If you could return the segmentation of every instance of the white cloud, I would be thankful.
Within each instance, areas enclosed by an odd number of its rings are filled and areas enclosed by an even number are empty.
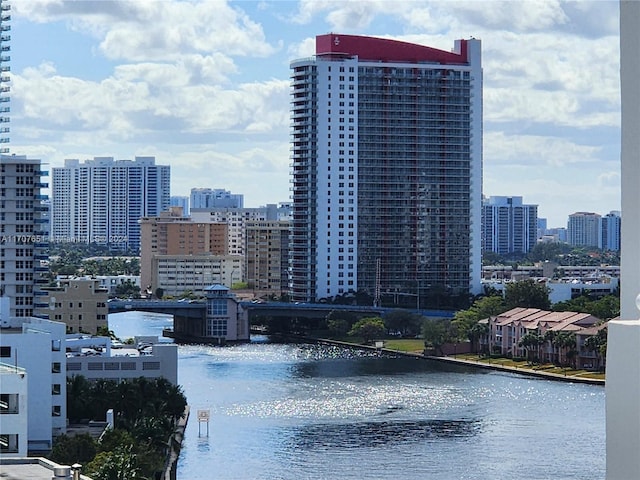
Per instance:
[[[543,164],[556,167],[572,164],[597,162],[601,148],[597,146],[579,145],[565,138],[556,138],[547,136],[525,135],[507,135],[501,131],[484,133],[484,155],[485,163],[533,166]]]

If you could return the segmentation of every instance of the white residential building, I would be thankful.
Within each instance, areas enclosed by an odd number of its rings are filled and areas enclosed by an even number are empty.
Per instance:
[[[203,223],[226,223],[228,226],[228,253],[231,255],[245,255],[244,249],[246,238],[246,226],[247,222],[251,222],[284,219],[288,211],[287,207],[279,207],[273,203],[269,205],[255,208],[225,208],[195,209],[192,205],[191,214],[191,218],[192,222]]]
[[[234,208],[244,208],[244,196],[241,194],[233,194],[229,191],[222,189],[198,188],[192,188],[190,196],[190,208],[195,209]],[[185,214],[189,211],[185,210]]]
[[[115,160],[111,157],[96,157],[83,163],[74,159],[66,159],[64,167],[53,168],[52,183],[51,238],[54,242],[93,243],[110,246],[116,249],[140,249],[140,227],[138,221],[141,217],[158,215],[169,208],[170,190],[170,166],[155,165],[155,157],[137,157],[133,160]]]
[[[22,319],[12,318],[11,322],[15,327],[2,329],[0,337],[0,351],[3,355],[0,360],[4,363],[22,368],[26,371],[27,385],[28,437],[28,448],[29,452],[47,451],[51,448],[53,438],[66,432],[66,358],[64,345],[66,324],[36,318]],[[4,384],[1,392],[5,392]]]
[[[536,245],[538,236],[538,228],[537,205],[524,204],[521,196],[492,196],[483,201],[482,224],[483,232],[482,239],[484,252],[494,252],[501,255],[516,253],[527,253]]]
[[[28,453],[28,381],[26,369],[6,363],[0,363],[0,384],[2,388],[0,395],[0,438],[0,465],[3,459],[9,457],[26,457]],[[4,359],[9,347],[0,347],[0,358]]]
[[[452,52],[394,40],[333,33],[316,36],[316,56],[291,62],[291,130],[293,219],[290,258],[292,299],[299,301],[313,301],[353,291],[365,291],[375,297],[387,290],[426,297],[433,288],[452,294],[480,293],[481,255],[482,149],[482,84],[481,41],[474,39],[456,41]]]
[[[618,251],[620,250],[621,240],[621,211],[611,211],[611,212],[603,216],[601,220],[601,230],[602,234],[601,247],[603,250]]]
[[[581,246],[596,247],[600,248],[602,243],[601,230],[601,215],[590,212],[577,212],[570,215],[568,220],[567,237],[568,243],[573,246]]]

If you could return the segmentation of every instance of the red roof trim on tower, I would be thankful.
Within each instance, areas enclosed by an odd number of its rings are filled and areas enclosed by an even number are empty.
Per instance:
[[[316,55],[337,55],[358,56],[360,60],[388,62],[405,62],[409,63],[430,62],[444,64],[467,64],[467,40],[461,40],[461,53],[449,52],[425,46],[394,40],[363,36],[337,34],[331,33],[323,35],[316,36]]]

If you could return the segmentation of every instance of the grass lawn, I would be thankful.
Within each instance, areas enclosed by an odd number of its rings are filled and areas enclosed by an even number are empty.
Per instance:
[[[489,364],[500,365],[545,372],[569,376],[578,376],[583,378],[604,379],[606,374],[599,372],[594,372],[586,370],[578,370],[567,367],[561,367],[551,364],[530,365],[527,361],[516,361],[506,358],[491,358],[481,357],[475,354],[461,354],[456,356],[456,358],[477,362],[480,362]]]
[[[424,349],[424,340],[420,339],[384,339],[384,348],[392,350],[396,350],[406,352],[422,352]]]

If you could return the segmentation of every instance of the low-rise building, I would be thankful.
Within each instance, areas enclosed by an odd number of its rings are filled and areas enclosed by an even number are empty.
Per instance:
[[[225,285],[230,288],[233,284],[242,281],[242,274],[244,267],[244,257],[239,255],[165,255],[153,256],[151,260],[152,285],[162,290],[164,295],[171,296],[179,296],[187,292],[203,295],[207,287],[215,283]]]
[[[157,337],[135,337],[133,345],[113,344],[110,338],[90,336],[71,335],[66,338],[66,373],[68,378],[77,375],[81,375],[90,380],[106,379],[120,381],[141,377],[152,378],[158,378],[163,377],[175,385],[178,385],[177,350],[177,345],[172,343],[159,343]]]
[[[580,357],[585,353],[584,344],[586,336],[596,335],[599,326],[603,323],[600,319],[587,313],[569,312],[556,312],[530,308],[524,308],[518,307],[498,315],[480,321],[488,325],[487,333],[480,341],[481,350],[510,357],[529,357],[532,352],[534,357],[543,362],[563,363],[568,361],[567,352],[574,351],[576,355],[576,364],[580,365],[588,363]],[[575,346],[566,345],[560,346],[553,341],[555,335],[562,333],[575,334]],[[522,341],[527,334],[534,334],[540,341],[535,345],[525,345]],[[593,364],[592,359],[589,363]]]
[[[568,277],[557,279],[552,279],[545,277],[528,277],[545,284],[549,291],[549,299],[552,304],[567,301],[586,294],[595,299],[608,295],[614,295],[619,287],[619,278],[603,275],[596,278],[592,277]],[[503,293],[509,283],[526,279],[520,278],[517,280],[507,280],[501,279],[483,280],[482,285]]]

